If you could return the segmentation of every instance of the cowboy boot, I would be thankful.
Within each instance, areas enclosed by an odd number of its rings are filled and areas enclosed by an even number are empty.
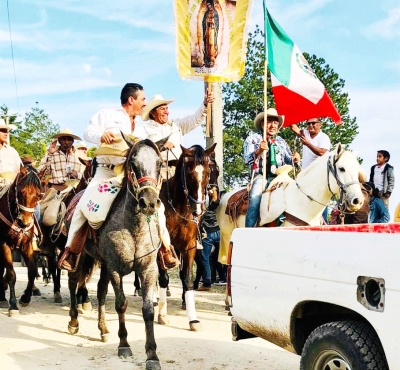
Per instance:
[[[70,272],[74,272],[76,271],[80,256],[80,253],[78,254],[71,252],[69,247],[66,247],[64,252],[62,256],[60,258],[58,262],[58,267],[63,270],[69,271]]]
[[[175,253],[174,252],[172,244],[168,250],[163,244],[160,250],[161,258],[163,259],[165,267],[168,269],[170,269],[180,265],[180,262]]]

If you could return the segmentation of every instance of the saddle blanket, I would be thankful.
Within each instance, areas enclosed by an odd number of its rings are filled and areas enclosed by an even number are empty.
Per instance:
[[[123,174],[122,174],[115,177],[99,182],[98,185],[87,189],[84,193],[80,202],[81,204],[81,211],[87,219],[90,226],[94,229],[99,229],[105,220],[113,202],[120,190],[122,185]]]

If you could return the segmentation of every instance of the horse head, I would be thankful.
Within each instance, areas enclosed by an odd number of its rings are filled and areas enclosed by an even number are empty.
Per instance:
[[[210,156],[214,151],[216,143],[206,150],[204,150],[200,145],[195,145],[189,148],[181,146],[182,154],[178,162],[177,169],[177,173],[181,173],[181,184],[191,209],[192,214],[196,216],[201,216],[205,210],[205,195],[210,176]]]
[[[359,175],[361,171],[361,168],[355,153],[345,150],[340,143],[339,143],[329,158],[328,163],[328,187],[330,192],[335,195],[339,194],[339,204],[351,212],[355,212],[362,207],[364,200],[359,180]]]
[[[20,172],[17,176],[14,182],[16,197],[16,202],[18,213],[16,218],[18,226],[22,228],[26,228],[32,225],[34,212],[41,196],[41,182],[34,168],[29,170],[21,166]]]
[[[153,215],[161,205],[161,201],[159,198],[159,192],[162,182],[160,172],[163,161],[161,157],[159,148],[164,143],[153,143],[150,139],[140,140],[136,140],[126,135],[122,134],[129,147],[127,159],[124,166],[125,178],[128,182],[128,191],[133,195],[137,202],[139,208],[141,212],[147,215]]]

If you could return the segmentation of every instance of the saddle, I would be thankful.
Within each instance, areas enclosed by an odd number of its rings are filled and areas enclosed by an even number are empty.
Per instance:
[[[247,189],[248,188],[244,188],[233,194],[228,200],[225,212],[230,218],[231,222],[235,221],[239,215],[245,215],[249,204],[249,193]]]

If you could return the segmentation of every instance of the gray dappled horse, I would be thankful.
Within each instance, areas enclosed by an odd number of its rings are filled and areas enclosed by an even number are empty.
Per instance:
[[[127,340],[127,332],[125,324],[125,312],[127,308],[127,302],[123,289],[123,276],[127,275],[134,271],[139,275],[142,286],[142,296],[143,302],[142,311],[145,324],[146,338],[145,348],[147,356],[146,369],[161,369],[156,352],[156,344],[154,336],[154,318],[153,295],[158,277],[158,269],[156,261],[157,253],[160,243],[158,218],[156,213],[161,203],[159,196],[159,189],[161,184],[160,172],[162,161],[158,147],[164,146],[165,139],[156,144],[149,140],[143,140],[135,143],[130,138],[123,135],[130,148],[124,167],[124,178],[122,187],[115,200],[104,223],[98,232],[98,245],[87,242],[81,257],[77,272],[69,274],[69,286],[71,298],[70,321],[68,326],[70,333],[75,334],[79,329],[76,293],[78,282],[85,278],[84,274],[90,274],[90,269],[83,270],[89,266],[87,262],[93,259],[99,261],[101,265],[101,270],[97,294],[99,315],[98,324],[103,342],[107,341],[109,333],[105,319],[105,304],[109,281],[113,285],[115,296],[115,308],[118,314],[119,322],[119,337],[118,356],[126,357],[133,355]]]

